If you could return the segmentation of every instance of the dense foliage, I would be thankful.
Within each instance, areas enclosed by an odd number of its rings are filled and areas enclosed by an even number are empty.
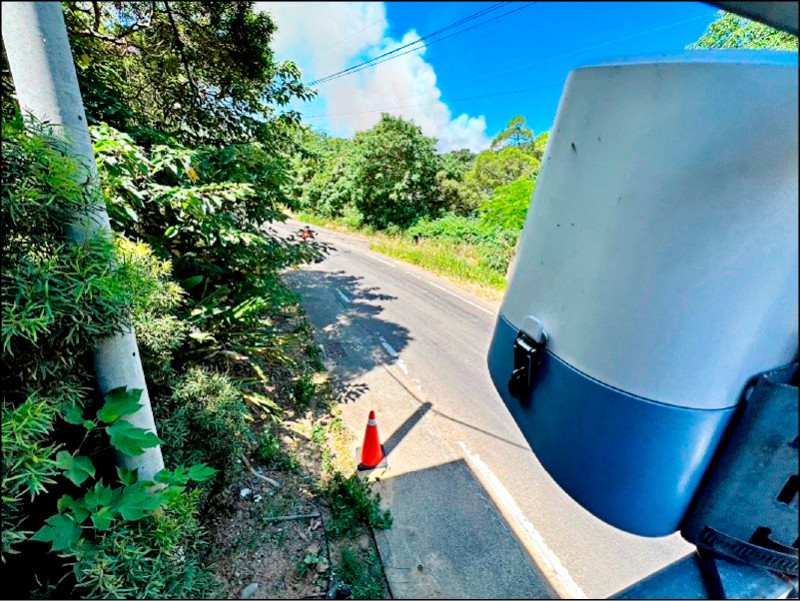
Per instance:
[[[165,140],[166,135],[184,143],[221,144],[259,142],[279,145],[286,137],[286,125],[299,122],[299,113],[280,110],[293,98],[311,98],[312,92],[301,83],[299,69],[291,62],[276,63],[269,45],[276,28],[269,15],[254,11],[254,2],[68,2],[63,5],[88,118],[92,124],[104,122],[143,141]]]
[[[730,48],[786,50],[798,50],[798,37],[794,35],[776,29],[724,11],[719,11],[717,19],[711,23],[705,34],[696,42],[687,48],[693,49]]]
[[[95,393],[91,373],[91,350],[100,340],[131,324],[154,324],[176,301],[176,286],[168,281],[165,267],[134,243],[121,239],[114,241],[101,232],[81,245],[67,243],[64,229],[73,216],[99,200],[89,187],[78,184],[77,163],[65,154],[66,143],[50,128],[26,124],[20,118],[4,122],[2,144],[3,310],[2,491],[3,562],[24,565],[36,551],[30,546],[48,542],[52,552],[77,561],[70,572],[66,563],[39,573],[41,584],[54,587],[63,573],[72,573],[74,587],[87,586],[103,597],[112,589],[98,589],[103,573],[91,572],[103,556],[97,552],[123,531],[155,528],[159,519],[182,506],[190,519],[197,519],[195,511],[180,494],[190,483],[210,479],[215,471],[200,464],[167,470],[157,476],[167,486],[157,493],[147,492],[152,483],[137,480],[136,475],[114,466],[112,450],[132,457],[161,442],[155,435],[133,426],[123,418],[139,409],[139,391],[116,390],[100,400]],[[20,570],[14,583],[23,590],[31,584],[32,572]],[[153,358],[155,345],[145,337],[141,351]],[[169,353],[160,347],[160,361],[168,360]],[[187,549],[189,564],[198,559]]]
[[[502,280],[513,252],[529,203],[547,139],[547,132],[535,137],[521,116],[515,117],[496,138],[491,148],[476,155],[465,149],[439,154],[434,151],[435,140],[423,136],[419,128],[411,122],[384,114],[380,122],[369,131],[357,133],[354,140],[335,139],[319,133],[306,132],[298,138],[301,149],[292,159],[294,176],[285,189],[289,205],[306,214],[336,220],[355,228],[364,226],[415,241],[434,240],[453,245],[470,246],[482,267],[488,268]],[[445,246],[435,252],[449,253],[453,248]]]
[[[278,410],[266,394],[271,368],[291,364],[273,321],[297,301],[279,280],[279,270],[319,256],[318,246],[276,236],[268,225],[279,218],[298,114],[279,111],[293,98],[309,96],[292,63],[274,63],[269,44],[275,25],[249,3],[156,2],[78,3],[63,5],[98,160],[99,186],[79,186],[76,167],[56,133],[24,123],[15,111],[14,90],[3,55],[3,161],[2,165],[3,285],[3,425],[2,510],[3,570],[15,571],[12,595],[27,596],[187,598],[218,595],[206,558],[209,542],[203,535],[203,517],[221,484],[229,481],[237,461],[252,442],[249,405],[265,416]],[[139,408],[137,391],[120,391],[99,399],[93,382],[91,350],[99,341],[129,325],[135,329],[161,439],[129,425],[124,417]],[[79,246],[68,243],[63,230],[75,214],[105,201],[117,238],[100,235]],[[160,491],[114,465],[114,453],[136,454],[161,441],[168,470],[159,475]]]

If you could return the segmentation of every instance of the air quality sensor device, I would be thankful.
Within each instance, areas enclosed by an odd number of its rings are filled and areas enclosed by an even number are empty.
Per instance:
[[[798,53],[731,50],[631,59],[586,66],[568,74],[493,335],[488,360],[493,383],[541,464],[569,495],[598,518],[625,531],[646,536],[664,536],[678,530],[749,384],[759,376],[798,360]]]

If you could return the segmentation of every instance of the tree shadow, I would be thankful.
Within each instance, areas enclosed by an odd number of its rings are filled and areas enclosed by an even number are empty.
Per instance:
[[[342,270],[328,271],[324,263],[285,273],[284,280],[291,289],[301,294],[308,319],[314,328],[317,341],[322,347],[329,365],[339,381],[337,393],[350,402],[364,394],[365,390],[358,388],[358,378],[382,363],[391,364],[397,362],[398,356],[412,338],[407,328],[381,317],[385,302],[397,298],[380,292],[378,287],[364,285],[363,277],[350,274]],[[395,354],[387,352],[381,341],[386,341]]]

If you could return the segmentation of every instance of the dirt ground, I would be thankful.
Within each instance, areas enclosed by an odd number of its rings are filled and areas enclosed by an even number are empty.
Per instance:
[[[371,530],[366,524],[356,533],[346,538],[328,536],[326,525],[331,523],[332,515],[324,493],[324,484],[334,471],[349,476],[355,472],[355,439],[349,431],[343,429],[336,416],[336,399],[326,375],[318,361],[314,369],[314,399],[308,409],[302,412],[288,411],[283,415],[279,427],[282,452],[290,459],[288,468],[266,470],[253,455],[248,462],[240,462],[241,470],[221,496],[221,509],[211,523],[213,547],[210,559],[229,599],[391,598]],[[275,384],[272,398],[279,398],[281,389],[288,390],[299,365],[311,363],[307,353],[299,350],[313,343],[310,331],[305,330],[290,353],[296,362],[291,370],[275,369],[268,375]],[[352,560],[343,577],[340,571],[343,552],[357,558],[355,573]],[[254,430],[257,434],[267,422],[254,411]]]

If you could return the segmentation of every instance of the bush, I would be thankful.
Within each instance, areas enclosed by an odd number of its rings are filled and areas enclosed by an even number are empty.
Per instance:
[[[244,453],[252,435],[249,425],[249,410],[240,391],[226,376],[194,366],[177,382],[171,397],[153,405],[159,428],[159,433],[164,441],[163,449],[165,460],[170,466],[202,462],[218,470],[223,477],[233,473],[236,459]]]
[[[434,220],[424,219],[419,220],[406,232],[406,236],[414,240],[427,239],[449,242],[458,246],[473,245],[480,258],[480,265],[505,276],[509,263],[513,256],[521,228],[511,228],[488,219],[455,215],[451,213]]]
[[[359,209],[352,205],[344,205],[342,212],[342,217],[341,221],[347,226],[356,229],[360,228],[364,223],[364,216]]]
[[[524,224],[528,209],[535,186],[535,178],[524,176],[508,184],[495,189],[490,200],[481,206],[481,219],[491,226],[517,231],[521,231]]]
[[[457,243],[466,243],[480,245],[497,244],[501,239],[503,232],[497,228],[491,227],[475,217],[467,217],[449,213],[437,219],[420,219],[406,231],[406,236],[410,238],[426,238],[451,241]]]
[[[124,268],[114,271],[115,250],[112,241],[102,233],[77,246],[67,241],[67,226],[77,214],[92,209],[98,198],[79,182],[83,172],[76,162],[66,155],[66,142],[54,129],[30,122],[31,136],[20,117],[3,121],[2,134],[2,322],[3,392],[2,533],[4,561],[29,534],[40,529],[45,516],[31,510],[32,504],[58,487],[55,477],[59,472],[55,454],[66,446],[72,451],[80,441],[62,420],[70,408],[80,409],[97,402],[92,393],[91,349],[102,339],[121,330],[131,319],[132,295],[121,277]]]
[[[118,237],[117,242],[117,252],[120,263],[126,267],[126,287],[133,292],[133,322],[145,374],[149,384],[164,387],[174,372],[173,361],[176,352],[186,341],[190,328],[190,324],[173,314],[185,303],[185,292],[172,278],[172,267],[170,262],[160,260],[147,245]]]
[[[124,598],[180,599],[220,597],[222,590],[211,571],[204,566],[203,555],[208,548],[200,521],[199,505],[200,489],[188,492],[174,489],[163,506],[149,517],[100,534],[92,541],[82,540],[72,552],[74,559],[72,571],[82,598]]]
[[[76,162],[65,155],[66,142],[41,124],[32,126],[36,135],[27,135],[22,119],[14,119],[3,123],[2,156],[2,246],[3,260],[2,283],[2,337],[5,401],[17,404],[24,401],[32,391],[57,382],[71,374],[85,375],[84,366],[89,350],[101,339],[120,331],[125,324],[130,323],[132,295],[113,266],[115,250],[109,237],[101,232],[80,245],[70,244],[66,238],[67,225],[99,201],[90,190],[76,183],[82,173]]]

